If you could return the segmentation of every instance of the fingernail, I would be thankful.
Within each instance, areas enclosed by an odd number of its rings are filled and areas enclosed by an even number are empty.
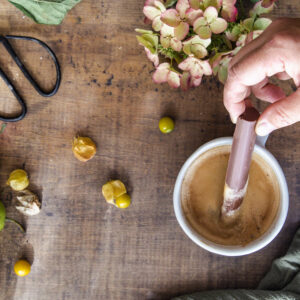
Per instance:
[[[258,122],[256,126],[256,134],[260,136],[265,136],[269,134],[274,130],[275,130],[275,127],[273,125],[266,121],[260,121],[262,122]]]

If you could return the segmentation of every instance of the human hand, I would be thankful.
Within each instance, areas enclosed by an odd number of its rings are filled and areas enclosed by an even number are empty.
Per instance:
[[[300,121],[300,88],[297,89],[294,93],[287,97],[280,87],[269,83],[268,78],[275,75],[280,79],[284,80],[292,78],[296,86],[300,86],[300,19],[279,19],[274,21],[259,37],[242,48],[232,60],[229,66],[228,77],[224,89],[224,105],[229,112],[232,120],[235,123],[237,119],[245,110],[245,99],[253,92],[256,97],[262,100],[272,103],[261,115],[256,126],[256,133],[262,136],[266,135],[276,129],[287,126]]]

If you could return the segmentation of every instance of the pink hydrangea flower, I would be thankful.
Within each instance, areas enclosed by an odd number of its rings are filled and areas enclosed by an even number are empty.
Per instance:
[[[208,75],[206,76],[212,75],[212,70],[208,60],[201,60],[195,57],[191,56],[190,56],[180,63],[178,66],[181,70],[189,72],[193,80],[197,80],[201,82],[201,79],[203,75]]]
[[[143,10],[144,15],[146,16],[145,23],[150,22],[148,21],[149,19],[152,23],[152,28],[156,31],[160,31],[160,30],[162,26],[161,18],[161,14],[167,10],[161,0],[147,0],[145,3]]]
[[[205,10],[205,11],[203,16],[196,19],[193,24],[194,30],[202,39],[206,39],[211,37],[212,33],[218,34],[224,32],[227,28],[227,24],[226,20],[223,19],[218,17],[218,12],[216,8],[211,6]]]
[[[273,8],[275,3],[275,0],[261,0],[255,4],[253,8],[250,12],[250,16],[255,16],[263,14],[266,14],[272,11]]]
[[[190,73],[187,71],[185,71],[180,77],[180,83],[181,89],[185,91],[189,89],[190,88],[199,86],[201,83],[202,77],[198,78],[192,77]]]
[[[167,82],[170,86],[174,88],[178,88],[180,85],[180,74],[174,71],[171,67],[169,63],[161,63],[156,69],[156,70],[153,75],[153,79],[155,83],[162,83]]]
[[[202,10],[195,10],[191,8],[188,0],[178,0],[176,7],[176,9],[169,9],[162,13],[161,16],[161,21],[168,25],[169,26],[174,27],[174,33],[176,38],[181,41],[185,38],[189,31],[189,24],[192,24],[196,18],[197,18],[203,14]]]
[[[235,22],[237,17],[238,11],[236,7],[235,8],[236,0],[223,0],[222,3],[222,10],[221,14],[224,19],[229,22]]]
[[[208,53],[206,48],[210,45],[211,41],[211,39],[202,39],[197,35],[194,36],[188,39],[183,42],[183,50],[185,54],[189,55],[193,55],[198,58],[202,58],[208,55]]]
[[[168,48],[170,47],[174,50],[179,52],[182,48],[182,44],[180,40],[179,39],[175,37],[175,29],[172,27],[165,24],[164,24],[161,29],[161,33],[160,40],[161,43],[164,48]]]

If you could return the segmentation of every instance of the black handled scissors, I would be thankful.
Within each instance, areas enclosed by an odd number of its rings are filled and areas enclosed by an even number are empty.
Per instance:
[[[44,97],[50,97],[56,94],[59,88],[61,80],[61,73],[59,64],[55,54],[50,48],[47,44],[40,40],[32,37],[8,35],[4,36],[0,35],[0,41],[18,66],[24,75],[31,84],[40,95]],[[9,42],[9,39],[22,40],[32,41],[37,43],[43,47],[49,54],[53,61],[55,65],[56,71],[56,82],[54,88],[49,92],[43,91],[27,70],[17,55]],[[6,122],[14,122],[22,120],[25,116],[27,111],[26,105],[24,101],[10,80],[0,67],[0,75],[9,88],[12,92],[18,101],[22,109],[21,113],[15,117],[4,117],[0,116],[0,120]]]

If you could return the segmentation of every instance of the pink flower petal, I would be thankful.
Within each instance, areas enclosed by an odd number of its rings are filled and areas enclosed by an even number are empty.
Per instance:
[[[158,17],[155,17],[152,23],[152,28],[156,31],[160,31],[163,25],[162,21],[160,20],[160,16],[156,16]]]
[[[212,70],[210,65],[208,61],[209,60],[204,60],[206,61],[201,61],[201,65],[203,72],[204,75],[212,75]]]
[[[186,18],[189,24],[192,25],[193,25],[194,21],[198,18],[202,16],[203,16],[203,11],[200,9],[194,10],[196,9],[190,8],[186,11]]]
[[[180,83],[181,89],[185,91],[189,89],[190,85],[191,77],[189,72],[183,72],[183,73],[180,77]]]
[[[168,69],[169,71],[170,65],[170,64],[166,62],[161,64],[160,64],[157,69],[161,70],[164,69]]]
[[[170,65],[167,63],[162,63],[164,64],[160,64],[154,73],[152,79],[153,77],[153,81],[157,83],[162,83],[167,81],[167,78],[169,71],[170,73],[169,69]]]
[[[175,38],[172,38],[170,41],[170,46],[171,46],[173,50],[180,52],[182,48],[182,44],[181,41]]]
[[[191,77],[191,84],[190,82],[191,86],[196,87],[200,85],[202,80],[202,75],[201,77],[195,78],[196,77]]]
[[[143,11],[144,15],[153,22],[154,18],[161,15],[161,11],[158,9],[152,6],[144,6]]]
[[[167,10],[161,14],[161,20],[166,24],[172,27],[176,27],[181,23],[179,14],[176,9],[169,9]]]
[[[237,18],[238,12],[237,8],[236,7],[232,7],[232,9],[228,10],[228,11],[224,9],[223,11],[222,9],[222,16],[226,21],[231,22],[235,22]]]
[[[218,18],[214,20],[210,25],[211,31],[216,34],[218,34],[224,32],[227,28],[227,24],[226,20],[225,20],[221,18]]]
[[[165,24],[163,24],[163,25],[160,32],[162,36],[166,36],[165,37],[169,36],[174,37],[174,27],[169,26]]]
[[[159,58],[157,53],[153,54],[151,52],[148,48],[145,47],[144,49],[145,49],[146,54],[148,58],[154,65],[156,68],[159,64]]]
[[[185,38],[189,31],[189,24],[184,22],[181,22],[179,26],[176,27],[174,31],[175,37],[179,40],[183,40]]]
[[[210,23],[218,17],[218,12],[216,8],[212,6],[211,6],[207,8],[204,13],[204,17],[205,17],[208,23]]]
[[[176,9],[179,13],[180,17],[183,19],[185,16],[185,14],[188,8],[190,8],[190,5],[188,0],[178,0],[176,7]]]
[[[189,57],[187,58],[178,65],[179,68],[184,71],[189,71],[193,66],[193,58],[191,57]]]
[[[170,86],[174,88],[178,88],[180,85],[180,78],[178,73],[172,71],[169,71],[168,75],[167,73],[167,81]]]
[[[235,22],[237,17],[238,11],[236,7],[235,6],[236,0],[223,0],[222,9],[222,17],[229,22]]]
[[[163,3],[157,0],[154,1],[154,6],[160,10],[162,12],[164,12],[166,9]]]

